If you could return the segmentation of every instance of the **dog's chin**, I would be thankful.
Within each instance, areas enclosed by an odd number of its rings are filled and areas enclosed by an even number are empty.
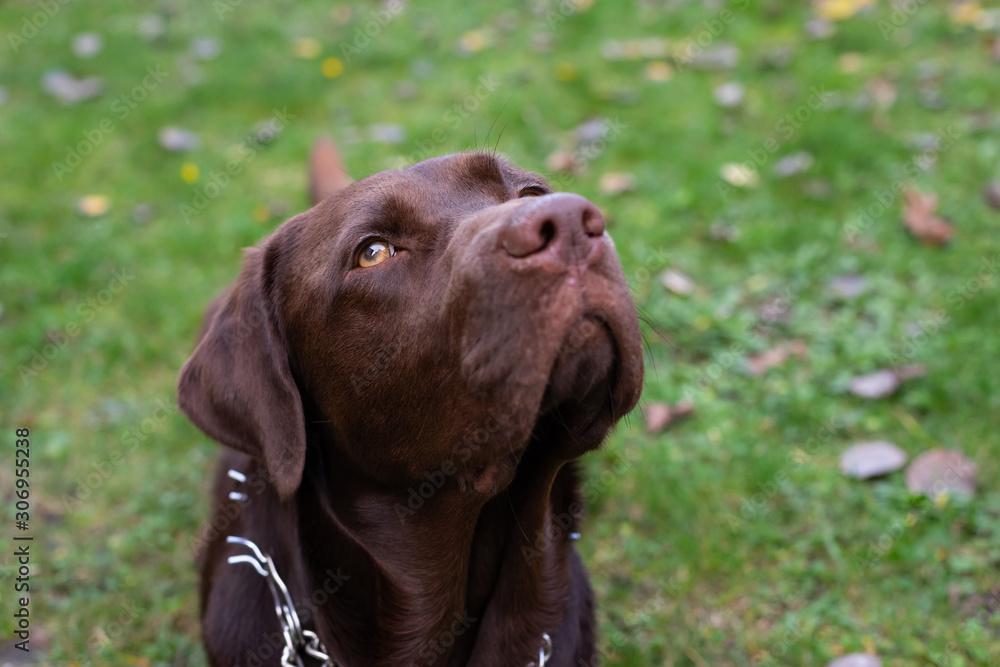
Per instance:
[[[618,349],[611,329],[605,321],[595,316],[586,315],[571,326],[554,360],[540,408],[542,414],[550,412],[562,405],[591,403],[596,400],[606,406],[614,392],[616,382]]]

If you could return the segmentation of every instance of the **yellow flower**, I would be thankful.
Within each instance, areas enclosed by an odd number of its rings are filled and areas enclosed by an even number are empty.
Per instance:
[[[181,178],[188,183],[194,183],[199,179],[200,170],[196,164],[188,162],[183,164],[181,170]]]
[[[844,20],[852,17],[861,10],[874,4],[874,0],[819,0],[816,4],[816,12],[819,17],[829,20],[836,21]]]
[[[571,63],[563,61],[558,63],[555,68],[555,76],[558,80],[567,82],[575,80],[577,77],[577,72],[575,66]]]
[[[645,68],[645,75],[648,80],[656,82],[663,82],[669,80],[673,75],[673,69],[670,64],[664,61],[652,61],[647,64]]]
[[[976,23],[982,14],[982,8],[979,2],[965,2],[951,6],[949,12],[953,22],[960,25],[972,25]]]
[[[266,204],[258,204],[253,208],[252,216],[255,221],[259,223],[267,222],[271,217],[271,212],[269,206]]]
[[[344,67],[342,62],[339,58],[333,57],[329,57],[322,61],[321,69],[324,76],[328,78],[337,78],[343,73]]]
[[[467,53],[475,53],[480,51],[488,45],[488,41],[484,32],[480,30],[471,30],[462,35],[459,42],[460,48]]]

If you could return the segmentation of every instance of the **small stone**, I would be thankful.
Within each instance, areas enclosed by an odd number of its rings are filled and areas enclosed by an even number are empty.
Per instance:
[[[817,40],[826,39],[830,37],[834,34],[836,29],[833,22],[819,17],[815,17],[806,22],[805,27],[806,34],[812,39]]]
[[[850,383],[850,390],[852,394],[863,398],[876,399],[888,396],[895,392],[899,385],[899,379],[892,370],[880,370],[870,374],[853,378]]]
[[[832,292],[839,298],[845,300],[851,300],[864,293],[868,288],[868,281],[864,276],[858,275],[840,275],[831,279],[828,284],[828,288]]]
[[[92,32],[84,32],[74,36],[72,42],[72,49],[75,55],[81,58],[90,58],[98,54],[103,49],[103,39],[100,34]]]
[[[921,493],[931,498],[953,494],[973,496],[976,489],[977,465],[957,450],[938,448],[923,453],[913,461],[906,471],[905,476],[908,489],[913,493]]]
[[[855,653],[840,657],[828,663],[827,667],[882,667],[882,662],[878,657],[862,653]]]
[[[404,142],[407,135],[405,129],[402,125],[394,124],[373,124],[368,130],[370,139],[376,143],[393,144],[398,144]]]
[[[807,171],[812,165],[814,161],[812,154],[806,151],[800,151],[784,157],[775,164],[774,171],[779,178],[786,178],[799,173]]]
[[[147,14],[139,17],[138,28],[138,33],[145,38],[149,40],[155,39],[165,33],[166,28],[164,19],[159,14]]]
[[[745,86],[737,82],[727,82],[716,87],[713,92],[716,103],[723,108],[734,108],[739,106],[744,100],[746,91]]]
[[[841,469],[846,475],[859,479],[868,479],[892,473],[902,468],[908,459],[905,452],[893,443],[881,441],[854,444],[841,455],[840,464]]]
[[[141,224],[147,223],[153,217],[153,207],[149,204],[141,203],[134,205],[132,213],[132,217],[135,222]]]
[[[601,139],[607,134],[608,122],[605,118],[599,117],[588,120],[576,127],[573,132],[575,140],[581,144],[589,144]]]
[[[667,289],[676,294],[684,296],[690,295],[695,291],[696,285],[693,280],[681,272],[673,269],[666,269],[660,276],[660,281]]]
[[[407,80],[397,82],[394,93],[397,99],[402,100],[410,100],[416,98],[419,93],[419,88],[415,82]]]
[[[204,61],[212,60],[218,57],[221,52],[221,44],[216,38],[210,37],[199,37],[192,40],[189,49],[191,53],[196,59]]]
[[[200,138],[195,132],[175,126],[167,126],[160,129],[158,136],[159,144],[165,149],[172,152],[176,152],[196,150],[200,144]]]

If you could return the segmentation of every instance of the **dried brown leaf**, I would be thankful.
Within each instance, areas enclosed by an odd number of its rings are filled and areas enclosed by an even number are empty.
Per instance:
[[[904,192],[903,221],[909,232],[918,239],[929,245],[939,246],[945,244],[953,237],[954,231],[952,223],[937,216],[936,211],[939,197],[933,193],[923,193],[914,189],[909,189]]]

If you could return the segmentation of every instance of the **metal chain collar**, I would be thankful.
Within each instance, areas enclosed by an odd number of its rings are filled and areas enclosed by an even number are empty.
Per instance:
[[[227,536],[227,543],[243,545],[252,551],[252,555],[245,554],[227,557],[228,564],[247,563],[253,566],[257,573],[266,579],[275,604],[275,608],[285,643],[281,658],[281,667],[306,667],[303,658],[319,661],[321,667],[342,667],[333,660],[315,632],[303,629],[292,599],[287,587],[278,573],[270,556],[262,553],[255,543],[242,537]],[[545,667],[552,656],[553,644],[549,633],[543,633],[537,660],[531,662],[525,667]],[[238,471],[230,469],[227,476],[238,482],[244,482],[247,477]],[[229,496],[232,500],[246,500],[247,495],[233,491]]]

